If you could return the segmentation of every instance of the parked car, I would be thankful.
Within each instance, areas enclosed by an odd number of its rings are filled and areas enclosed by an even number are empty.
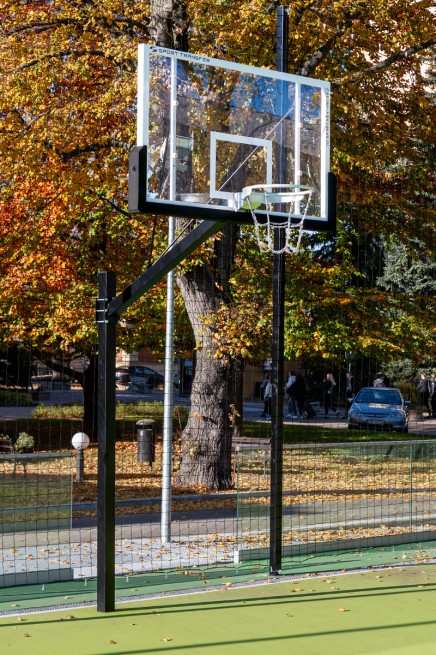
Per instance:
[[[133,391],[143,391],[147,389],[158,387],[163,387],[164,381],[164,375],[147,366],[139,365],[129,366],[128,371],[130,377],[131,389]]]
[[[130,384],[130,374],[128,368],[123,367],[119,367],[115,369],[115,379],[116,385],[125,386],[131,385]]]
[[[409,413],[410,401],[405,401],[399,390],[395,388],[385,388],[363,387],[354,398],[348,414],[348,428],[371,428],[385,430],[391,430],[408,433]]]

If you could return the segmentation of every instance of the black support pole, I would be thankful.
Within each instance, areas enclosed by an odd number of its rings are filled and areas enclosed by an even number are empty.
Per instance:
[[[284,305],[285,283],[285,253],[274,254],[272,287],[273,301],[272,358],[272,405],[271,428],[271,459],[270,482],[270,573],[274,575],[280,574],[282,563],[282,520],[283,498],[283,404],[285,378],[284,365]],[[278,71],[287,72],[288,62],[288,17],[287,8],[279,7],[277,11],[277,42],[276,67]],[[283,164],[284,152],[282,147],[278,155],[277,183],[285,183],[289,181],[283,178],[285,168]],[[274,237],[274,248],[279,251],[284,245],[285,235],[284,230],[276,230]]]
[[[97,378],[98,408],[97,422],[98,446],[97,528],[97,611],[108,612],[115,610],[115,381],[116,335],[117,315],[109,316],[107,309],[110,301],[116,295],[116,274],[112,272],[101,272],[99,276],[99,296],[96,315],[98,326],[98,374]]]

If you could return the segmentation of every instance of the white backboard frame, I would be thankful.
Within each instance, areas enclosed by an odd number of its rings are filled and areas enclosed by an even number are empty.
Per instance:
[[[178,95],[181,82],[178,72],[182,64],[204,70],[204,74],[213,69],[218,76],[220,71],[225,75],[246,75],[255,81],[257,77],[266,88],[269,80],[281,82],[285,85],[293,85],[295,96],[293,103],[293,114],[294,132],[292,136],[292,155],[295,166],[286,182],[296,184],[310,184],[308,173],[303,170],[304,148],[308,160],[308,137],[311,127],[307,122],[304,106],[316,103],[317,119],[314,130],[318,130],[319,144],[315,142],[313,160],[318,164],[319,192],[318,211],[305,217],[307,221],[314,219],[317,223],[328,222],[328,178],[330,167],[330,82],[317,80],[274,71],[148,45],[141,44],[138,49],[138,83],[137,146],[147,146],[149,161],[153,163],[157,148],[155,137],[157,121],[153,122],[153,104],[155,100],[156,86],[155,73],[165,66],[166,75],[165,82],[170,90],[168,96],[169,187],[163,192],[152,187],[152,163],[147,174],[146,199],[155,206],[158,214],[160,204],[179,208],[176,214],[181,215],[180,205],[199,210],[213,207],[224,213],[235,211],[233,204],[233,193],[217,188],[217,167],[216,162],[217,142],[222,141],[253,145],[253,149],[262,148],[266,154],[267,179],[255,180],[259,184],[276,182],[273,173],[274,142],[272,138],[259,137],[235,132],[229,126],[229,133],[211,128],[209,136],[210,161],[207,169],[210,180],[204,179],[198,195],[202,200],[198,202],[181,200],[178,186],[181,164],[177,157],[177,143],[182,135],[177,133],[177,124],[180,101]],[[276,216],[286,216],[286,212],[277,212]],[[208,193],[209,197],[207,203],[203,200]],[[165,141],[161,137],[162,149]]]

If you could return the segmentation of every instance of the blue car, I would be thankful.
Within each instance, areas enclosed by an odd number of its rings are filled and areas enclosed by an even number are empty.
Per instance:
[[[348,429],[365,428],[369,428],[407,433],[408,431],[410,401],[405,401],[398,389],[385,387],[386,388],[363,387],[358,393],[354,399],[348,413]]]

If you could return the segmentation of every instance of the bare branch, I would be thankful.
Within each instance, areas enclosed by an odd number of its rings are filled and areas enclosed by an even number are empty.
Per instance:
[[[338,29],[333,35],[308,58],[302,65],[299,69],[299,74],[303,76],[309,77],[321,62],[327,55],[333,47],[336,41],[341,35],[344,31]]]
[[[69,161],[77,156],[89,153],[94,153],[111,148],[119,148],[124,150],[127,152],[130,150],[131,146],[129,143],[113,139],[110,139],[104,143],[89,144],[85,147],[77,148],[67,152],[56,150],[56,154],[65,162]]]
[[[93,56],[102,57],[108,60],[117,65],[119,64],[115,58],[107,55],[99,50],[66,50],[64,51],[60,51],[53,54],[48,54],[40,58],[32,60],[18,67],[19,71],[32,67],[47,60],[63,58],[63,57],[70,56],[80,57],[85,56]]]
[[[51,352],[45,351],[37,347],[32,345],[32,347],[28,349],[34,356],[54,371],[67,376],[73,379],[83,386],[84,382],[84,373],[83,373],[63,364],[59,364],[55,359],[54,354]]]
[[[70,18],[65,18],[63,19],[56,19],[52,21],[48,22],[37,22],[21,25],[7,32],[7,35],[17,34],[21,32],[31,31],[33,30],[39,33],[46,31],[51,28],[55,28],[61,25],[73,25],[77,27],[82,26],[80,22],[74,19]]]
[[[118,204],[106,197],[101,194],[97,194],[97,197],[108,205],[117,212],[127,217],[131,216],[130,212],[123,210]]]
[[[369,67],[344,78],[337,78],[332,81],[332,86],[336,87],[354,83],[358,81],[364,76],[368,76],[386,69],[398,62],[411,57],[416,54],[433,46],[436,44],[436,37],[423,43],[415,45],[404,51],[400,51],[391,55],[385,59]]]

